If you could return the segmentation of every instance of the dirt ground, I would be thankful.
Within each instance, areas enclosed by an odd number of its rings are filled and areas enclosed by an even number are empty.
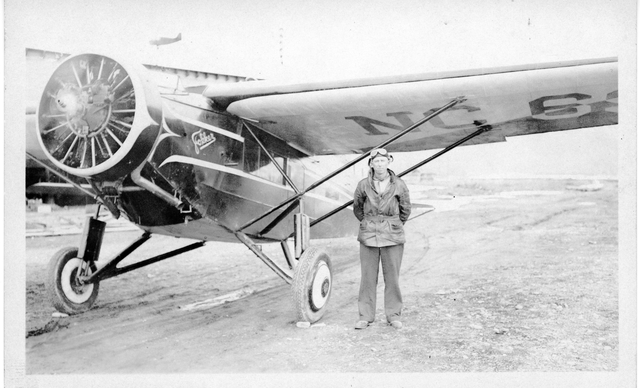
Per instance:
[[[48,259],[61,247],[78,244],[79,235],[26,238],[26,375],[188,373],[237,373],[482,372],[526,372],[615,371],[619,368],[618,253],[618,202],[616,181],[549,180],[524,180],[502,181],[480,180],[462,182],[428,182],[428,186],[412,186],[412,199],[433,205],[437,210],[409,221],[406,227],[408,235],[401,275],[404,304],[404,329],[397,331],[385,324],[382,302],[383,282],[380,278],[377,321],[366,330],[355,330],[359,276],[358,245],[354,238],[313,241],[326,249],[334,262],[334,285],[329,310],[322,320],[309,328],[296,327],[289,287],[241,244],[208,243],[206,247],[103,282],[95,308],[83,314],[64,318],[52,318],[53,308],[46,299],[44,281]],[[124,264],[147,258],[191,242],[156,235]],[[111,257],[141,233],[134,231],[106,233],[101,257]],[[228,303],[215,303],[216,299],[240,294],[247,296]],[[278,245],[264,245],[264,251],[280,259]],[[78,209],[51,214],[69,215]],[[26,220],[38,224],[31,215]]]

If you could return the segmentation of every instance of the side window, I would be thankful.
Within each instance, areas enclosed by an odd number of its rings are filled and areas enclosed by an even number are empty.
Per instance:
[[[300,190],[304,189],[305,185],[305,172],[304,167],[300,161],[296,159],[287,159],[287,173],[293,182],[296,187]]]
[[[244,171],[256,176],[263,178],[278,184],[284,184],[284,179],[276,167],[271,161],[270,159],[253,139],[245,138],[244,147]],[[274,153],[272,155],[281,168],[285,169],[285,161],[283,157]]]
[[[282,175],[278,170],[276,166],[271,162],[267,155],[261,154],[261,161],[265,161],[268,162],[253,173],[253,174],[268,180],[272,182],[280,184],[284,184],[284,179]],[[276,162],[283,168],[284,159],[279,156],[273,155]]]
[[[222,160],[224,165],[230,167],[234,167],[239,168],[242,162],[243,150],[243,143],[239,141],[233,139],[229,139],[229,144],[225,151],[223,151],[222,155]]]
[[[244,171],[247,172],[252,173],[258,169],[260,165],[260,153],[261,149],[257,143],[251,139],[245,137],[244,148]]]

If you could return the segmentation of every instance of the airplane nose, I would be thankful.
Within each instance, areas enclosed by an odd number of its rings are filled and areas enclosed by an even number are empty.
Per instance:
[[[54,70],[42,93],[37,111],[36,128],[39,144],[48,159],[57,167],[72,175],[101,180],[117,180],[132,172],[148,157],[161,130],[162,112],[162,101],[159,91],[142,66],[129,65],[102,55],[87,53],[68,57]]]

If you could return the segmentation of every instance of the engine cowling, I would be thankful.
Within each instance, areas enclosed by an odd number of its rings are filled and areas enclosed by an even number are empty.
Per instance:
[[[144,66],[126,65],[107,56],[93,54],[81,54],[68,58],[54,71],[45,88],[38,107],[36,125],[39,143],[47,157],[59,168],[73,175],[100,180],[116,180],[130,173],[148,157],[161,130],[162,120],[162,102],[157,88],[148,76]]]

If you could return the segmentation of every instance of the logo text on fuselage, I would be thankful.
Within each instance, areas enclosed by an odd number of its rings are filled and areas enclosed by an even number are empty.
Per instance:
[[[194,144],[195,148],[196,154],[199,154],[201,150],[211,145],[216,141],[216,137],[212,133],[208,133],[201,129],[199,131],[192,134],[192,140]]]

